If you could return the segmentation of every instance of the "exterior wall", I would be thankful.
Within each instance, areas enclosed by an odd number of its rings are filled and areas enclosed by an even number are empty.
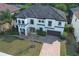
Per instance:
[[[51,30],[52,31],[58,31],[62,33],[63,33],[65,24],[65,21],[57,21],[54,19],[42,19],[30,18],[23,19],[19,18],[17,18],[17,22],[19,19],[20,21],[24,20],[25,24],[25,25],[26,26],[22,25],[22,21],[21,24],[18,24],[18,21],[17,24],[19,28],[18,30],[20,33],[20,28],[25,28],[26,34],[27,36],[27,32],[29,31],[26,31],[30,28],[28,27],[34,27],[35,29],[39,29],[40,27],[43,28],[43,31]],[[52,22],[52,26],[48,26],[48,21],[51,21]],[[30,24],[30,20],[33,19],[34,20],[34,24]],[[61,26],[58,25],[58,22],[61,22]],[[39,22],[39,20],[41,21],[45,21],[43,22]]]
[[[77,42],[79,42],[79,19],[74,15],[73,14],[72,21],[72,25],[74,29],[74,34]]]

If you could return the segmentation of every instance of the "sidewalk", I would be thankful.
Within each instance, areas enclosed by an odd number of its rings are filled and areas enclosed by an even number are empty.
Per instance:
[[[5,53],[1,52],[0,52],[0,56],[13,56]]]

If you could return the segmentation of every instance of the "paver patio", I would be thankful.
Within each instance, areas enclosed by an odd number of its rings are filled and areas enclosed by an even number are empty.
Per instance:
[[[56,41],[55,42],[51,44],[45,43],[43,44],[42,49],[40,53],[40,56],[60,56],[60,42],[58,40]]]

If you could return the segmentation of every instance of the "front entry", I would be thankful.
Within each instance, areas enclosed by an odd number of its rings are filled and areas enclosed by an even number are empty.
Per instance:
[[[21,35],[25,35],[25,29],[20,28],[20,31]]]

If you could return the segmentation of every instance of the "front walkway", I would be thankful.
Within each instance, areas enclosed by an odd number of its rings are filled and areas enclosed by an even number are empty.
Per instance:
[[[53,44],[44,43],[41,50],[40,55],[41,56],[60,56],[60,42],[58,42],[58,40],[52,43]]]

